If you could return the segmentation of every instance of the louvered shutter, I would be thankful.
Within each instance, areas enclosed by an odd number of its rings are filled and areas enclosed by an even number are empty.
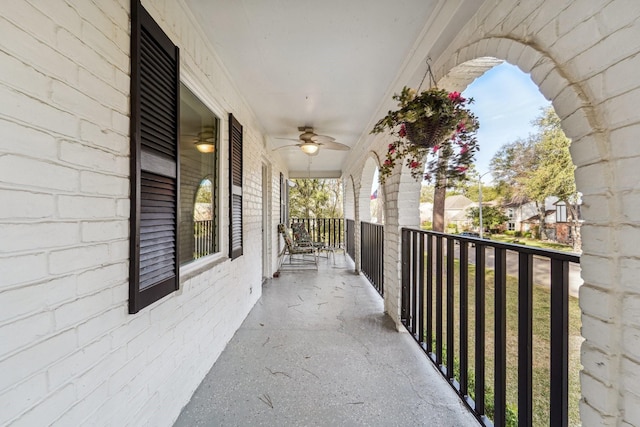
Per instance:
[[[130,287],[129,312],[134,313],[178,289],[179,281],[177,205],[178,207],[178,187],[179,81],[179,50],[154,21],[138,0],[132,0],[131,68],[131,164]]]
[[[230,218],[229,241],[229,255],[232,260],[243,254],[243,195],[242,191],[243,175],[243,129],[239,122],[234,118],[232,114],[229,114],[229,137],[230,185]]]

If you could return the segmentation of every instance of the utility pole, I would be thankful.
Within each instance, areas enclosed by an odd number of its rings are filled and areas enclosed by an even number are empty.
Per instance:
[[[478,180],[479,192],[479,224],[480,228],[479,235],[480,238],[483,238],[483,230],[482,199],[482,177],[483,177],[491,172],[487,172],[479,176]]]

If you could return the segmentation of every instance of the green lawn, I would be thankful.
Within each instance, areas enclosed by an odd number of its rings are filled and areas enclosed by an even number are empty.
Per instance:
[[[550,291],[543,286],[535,286],[533,294],[533,383],[533,425],[548,425],[549,403],[550,296]],[[517,425],[517,419],[513,419],[517,411],[518,392],[517,388],[518,374],[517,370],[518,356],[518,289],[517,278],[507,275],[507,404],[513,410],[511,420],[508,419],[508,425]],[[569,308],[570,361],[569,372],[569,425],[579,425],[578,402],[580,398],[579,372],[581,368],[579,361],[582,338],[580,336],[581,319],[577,298],[570,297]],[[494,358],[494,272],[488,268],[486,278],[486,305],[485,350],[486,380],[485,384],[487,412],[492,411],[493,388],[494,374],[493,368]],[[469,369],[471,378],[474,367],[475,316],[475,265],[469,264],[469,327]],[[453,327],[456,356],[454,371],[459,372],[458,350],[459,342],[459,261],[455,260],[454,323]],[[446,345],[446,304],[443,309],[444,334],[443,341]],[[446,280],[445,278],[443,305],[446,300]],[[435,329],[435,304],[433,309]],[[445,352],[442,361],[447,361]]]
[[[572,252],[573,248],[572,246],[553,242],[543,241],[537,239],[522,237],[518,237],[510,236],[502,234],[492,234],[490,237],[491,240],[507,243],[514,243],[538,248]]]

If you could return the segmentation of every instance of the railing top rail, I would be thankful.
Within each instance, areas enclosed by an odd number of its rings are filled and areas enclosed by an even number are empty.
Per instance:
[[[580,263],[580,255],[575,253],[571,253],[547,249],[534,248],[524,245],[509,243],[498,242],[477,237],[471,237],[426,230],[405,227],[401,229],[417,233],[456,239],[457,240],[472,243],[483,246],[498,248],[545,257],[551,259],[576,263]]]
[[[367,224],[369,225],[382,227],[385,225],[381,223],[376,223],[364,221],[360,221],[361,224]]]

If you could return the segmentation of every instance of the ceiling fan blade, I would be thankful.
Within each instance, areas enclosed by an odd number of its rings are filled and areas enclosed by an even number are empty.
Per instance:
[[[275,148],[271,151],[276,151],[285,148],[296,147],[300,147],[301,144],[289,144],[291,145],[286,145]]]
[[[273,139],[279,140],[292,141],[296,142],[300,142],[300,139],[291,138],[277,137]]]
[[[325,142],[322,142],[321,145],[325,148],[333,150],[347,151],[350,150],[350,147],[344,144],[333,141],[329,141]]]
[[[315,135],[311,137],[311,141],[315,142],[319,142],[323,143],[328,142],[334,142],[335,140],[335,138],[325,135]]]

